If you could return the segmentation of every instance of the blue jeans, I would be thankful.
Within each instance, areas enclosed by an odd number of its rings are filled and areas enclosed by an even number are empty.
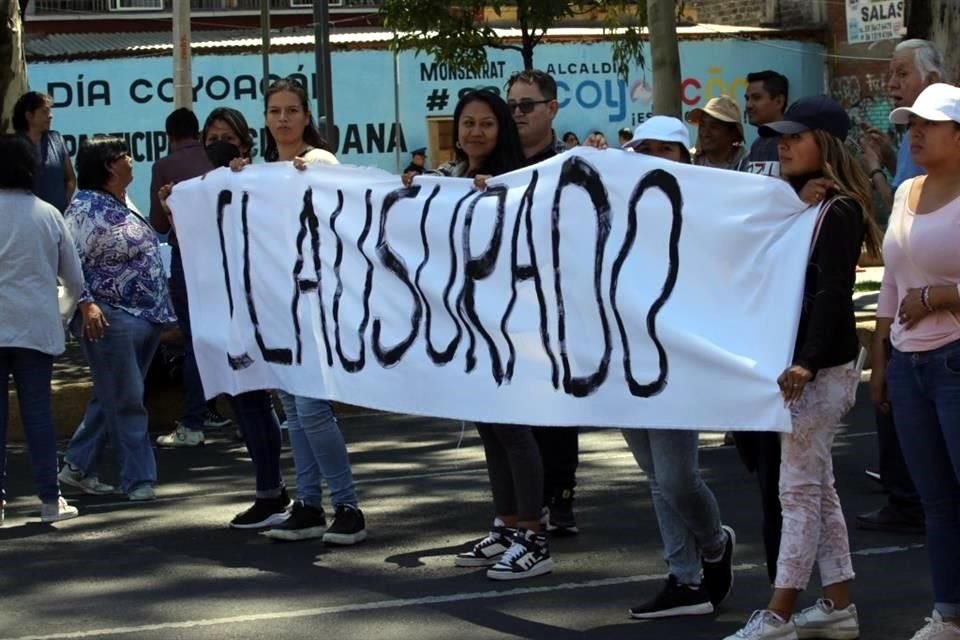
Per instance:
[[[287,429],[296,469],[297,498],[306,504],[318,509],[322,509],[322,494],[321,479],[325,480],[334,506],[342,504],[358,506],[347,449],[330,401],[280,392],[280,396],[287,419]]]
[[[57,477],[57,453],[51,406],[51,385],[53,356],[32,349],[0,347],[0,500],[5,499],[6,451],[6,439],[8,420],[8,392],[9,376],[13,376],[18,398],[22,425],[27,441],[34,478],[40,500],[45,503],[56,502],[60,495]]]
[[[688,430],[637,429],[623,429],[623,435],[639,466],[647,473],[651,495],[664,548],[664,557],[671,573],[681,584],[701,584],[701,556],[716,557],[723,553],[725,542],[718,504],[713,493],[704,482],[700,474],[698,458],[698,432]]]
[[[936,610],[944,617],[960,617],[960,340],[928,352],[906,353],[894,349],[887,371],[888,392],[903,453],[924,508],[927,544]]]
[[[169,293],[184,340],[183,349],[182,381],[184,396],[184,412],[182,422],[189,429],[202,430],[206,413],[206,401],[193,346],[187,293],[180,249],[176,246],[172,248],[171,275],[169,282]]]
[[[97,474],[98,465],[108,440],[113,444],[120,466],[120,488],[125,494],[143,485],[154,485],[157,480],[156,462],[148,429],[148,416],[144,401],[144,380],[159,344],[160,326],[103,303],[100,307],[109,324],[100,340],[90,341],[78,335],[81,327],[79,313],[71,327],[89,364],[94,387],[82,421],[68,445],[64,459],[85,474]]]
[[[256,478],[256,498],[274,498],[280,495],[284,486],[280,470],[281,436],[279,426],[269,391],[252,391],[229,397],[236,422],[243,436],[249,454],[255,466]]]

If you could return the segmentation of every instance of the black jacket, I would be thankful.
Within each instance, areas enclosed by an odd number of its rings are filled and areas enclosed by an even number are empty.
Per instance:
[[[859,345],[855,327],[854,307],[852,298],[856,269],[865,235],[866,225],[862,208],[855,200],[845,197],[835,201],[825,213],[820,231],[807,267],[800,321],[793,362],[810,370],[815,376],[820,369],[841,365],[856,359]]]

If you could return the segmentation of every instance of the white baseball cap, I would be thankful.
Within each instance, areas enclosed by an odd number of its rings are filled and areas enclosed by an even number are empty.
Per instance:
[[[624,149],[632,149],[645,140],[653,140],[678,143],[689,149],[691,143],[687,126],[677,118],[658,115],[649,118],[635,128],[632,139],[624,145]]]
[[[912,106],[896,108],[890,114],[889,119],[891,123],[899,125],[908,125],[911,114],[929,121],[952,121],[960,123],[960,87],[944,83],[936,83],[928,86],[921,92]]]

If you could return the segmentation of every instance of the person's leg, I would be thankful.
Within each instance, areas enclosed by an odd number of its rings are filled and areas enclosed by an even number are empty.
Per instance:
[[[189,306],[181,257],[179,248],[175,246],[172,252],[171,275],[169,282],[169,290],[171,299],[184,340],[183,349],[182,380],[184,396],[184,411],[182,421],[184,427],[194,430],[199,430],[203,428],[207,405],[194,351],[190,321]]]
[[[833,484],[832,463],[832,447],[837,423],[850,408],[852,367],[835,367],[819,371],[816,380],[808,384],[798,402],[791,408],[792,432],[781,436],[780,498],[783,511],[783,529],[776,576],[775,591],[768,608],[788,621],[793,613],[799,593],[807,586],[814,565],[819,558],[824,584],[835,584],[852,580],[854,576],[849,550],[849,542],[845,522]],[[832,530],[823,530],[825,522]]]
[[[571,535],[579,533],[573,509],[576,481],[576,471],[579,460],[579,429],[575,427],[533,427],[533,432],[540,450],[544,471],[544,503],[549,508],[550,518],[548,527],[553,535]]]
[[[687,468],[691,459],[696,466],[697,433],[641,429],[623,429],[623,435],[638,464],[646,473],[669,572],[665,585],[655,597],[630,609],[631,618],[648,619],[680,615],[701,615],[713,613],[715,609],[710,590],[701,584],[707,581],[701,574],[701,550],[695,530],[687,521],[685,511],[696,508],[697,499],[689,497],[689,493],[698,494],[699,471],[694,479]],[[720,527],[717,513],[717,527],[719,535],[718,554],[724,551],[725,536]],[[675,459],[672,455],[674,447],[689,448],[691,435],[694,452],[680,451]],[[694,516],[694,527],[701,527],[701,516]],[[673,466],[681,466],[688,471],[676,470]],[[714,500],[712,510],[716,511],[716,504]]]
[[[269,391],[252,391],[229,397],[235,418],[244,436],[245,443],[256,470],[256,498],[278,498],[283,492],[283,483],[280,470],[281,436]]]
[[[517,504],[509,461],[503,445],[494,432],[494,424],[477,423],[476,427],[479,434],[484,448],[485,458],[493,499],[496,516],[503,521],[505,525],[511,528],[516,528],[517,510]]]
[[[543,505],[543,467],[540,452],[531,427],[522,425],[492,425],[491,430],[494,438],[499,440],[507,462],[513,486],[512,492],[516,503],[516,531],[512,537],[510,546],[495,565],[487,571],[487,577],[497,580],[509,580],[539,576],[552,571],[554,562],[550,556],[547,535],[542,531],[541,516]]]
[[[654,456],[652,442],[654,430],[642,429],[624,429],[622,433],[638,465],[647,475],[650,494],[663,546],[663,556],[669,571],[681,584],[696,585],[701,584],[701,569],[699,553],[693,533],[686,527],[682,517],[665,497],[659,483],[660,460]],[[657,450],[662,453],[662,447]]]
[[[101,308],[109,323],[102,339],[96,341],[82,340],[81,345],[88,359],[94,384],[111,440],[115,447],[121,468],[120,489],[129,494],[140,486],[153,486],[157,479],[155,458],[148,430],[148,417],[144,402],[144,383],[146,374],[159,342],[159,326],[104,304]]]
[[[64,463],[77,470],[80,477],[97,476],[100,462],[108,440],[107,418],[95,384],[82,419],[72,436],[64,455]],[[83,342],[81,342],[81,351],[86,355]],[[87,356],[88,366],[90,361]]]
[[[657,430],[650,430],[651,453],[657,473],[657,483],[664,500],[680,519],[672,524],[683,528],[690,536],[683,548],[669,560],[675,575],[682,580],[687,576],[699,575],[702,558],[718,558],[723,555],[727,538],[722,528],[719,507],[713,493],[702,479],[699,468],[698,432],[690,430]]]
[[[326,400],[296,395],[296,407],[299,418],[299,426],[308,445],[308,451],[327,485],[333,506],[346,505],[356,507],[358,503],[346,445],[330,402]]]
[[[9,415],[9,380],[11,372],[13,353],[12,347],[0,347],[0,525],[3,521],[2,513],[5,507],[6,451],[6,440]]]
[[[38,496],[43,503],[56,503],[61,495],[57,478],[57,451],[51,404],[51,387],[53,356],[30,349],[13,349],[12,371],[17,393],[22,425],[27,443]]]
[[[957,620],[960,616],[960,535],[960,427],[960,348],[955,346],[952,353],[948,348],[920,354],[906,354],[895,351],[887,371],[888,388],[896,426],[906,461],[921,498],[925,514],[927,547],[936,609],[943,618]]]
[[[538,445],[529,426],[517,425],[494,425],[491,430],[502,446],[509,468],[509,474],[512,481],[516,507],[517,527],[539,532],[541,528],[540,518],[543,506],[543,464]]]
[[[762,432],[758,434],[758,464],[757,475],[760,489],[762,512],[762,528],[767,571],[771,586],[776,582],[776,569],[781,537],[782,521],[782,513],[779,494],[780,465],[781,461],[779,433]]]
[[[321,476],[320,469],[308,438],[304,431],[299,414],[297,397],[280,390],[279,395],[286,416],[287,432],[295,465],[297,500],[318,510],[323,510]]]

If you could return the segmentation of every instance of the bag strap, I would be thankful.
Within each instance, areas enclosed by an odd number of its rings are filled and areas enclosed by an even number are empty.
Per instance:
[[[827,212],[842,196],[834,195],[823,202],[819,210],[811,241],[808,258],[808,262],[811,259]]]

